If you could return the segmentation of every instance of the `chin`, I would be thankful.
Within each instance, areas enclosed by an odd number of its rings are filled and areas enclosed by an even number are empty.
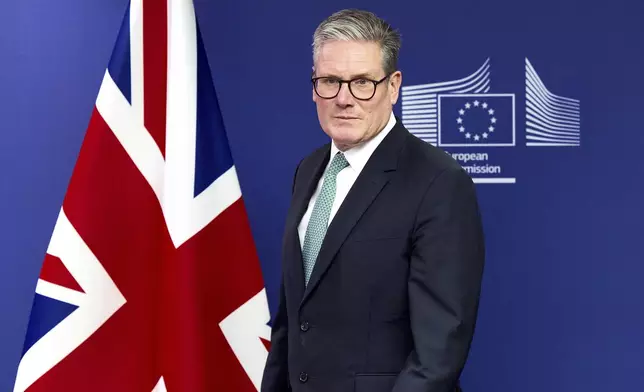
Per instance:
[[[336,145],[347,146],[352,146],[360,143],[362,139],[363,134],[360,130],[354,129],[338,128],[334,128],[331,132],[330,137],[335,141]]]

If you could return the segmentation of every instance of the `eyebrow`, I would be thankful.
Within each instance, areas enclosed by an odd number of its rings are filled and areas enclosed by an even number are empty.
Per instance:
[[[362,73],[356,74],[351,76],[348,80],[358,79],[363,78],[373,80],[377,80],[377,79],[373,74],[366,72],[368,73]],[[343,79],[341,77],[336,75],[330,74],[322,76],[319,77],[327,77],[339,79]]]

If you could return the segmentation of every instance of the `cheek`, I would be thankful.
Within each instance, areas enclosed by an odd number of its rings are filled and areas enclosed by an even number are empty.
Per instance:
[[[371,104],[369,105],[364,105],[362,109],[366,116],[367,123],[370,124],[374,121],[374,116],[377,112],[378,106],[377,104]]]
[[[329,102],[330,100],[323,99],[315,95],[314,100],[317,106],[321,109],[325,109],[329,106]]]
[[[327,112],[327,107],[325,104],[325,102],[318,98],[313,100],[316,104],[316,106],[318,113],[322,114]]]

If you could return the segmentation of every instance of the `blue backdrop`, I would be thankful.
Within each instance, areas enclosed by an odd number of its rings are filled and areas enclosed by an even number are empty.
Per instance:
[[[458,130],[449,126],[448,104],[436,110],[414,107],[409,98],[414,85],[431,84],[467,78],[488,61],[485,100],[494,101],[493,93],[513,97],[514,109],[498,102],[499,119],[514,115],[513,146],[445,147],[466,165],[499,167],[500,174],[472,174],[478,178],[514,178],[515,184],[478,184],[484,219],[488,252],[478,328],[463,380],[467,392],[531,392],[640,390],[644,384],[644,319],[643,250],[641,237],[644,232],[644,161],[640,158],[644,140],[641,116],[644,106],[644,4],[640,0],[601,2],[544,0],[539,2],[501,1],[420,2],[413,0],[391,2],[380,0],[307,2],[288,0],[280,3],[247,0],[199,2],[195,4],[264,274],[270,303],[274,310],[279,271],[279,245],[294,167],[300,158],[327,139],[318,126],[309,80],[311,68],[310,38],[315,27],[329,13],[345,7],[367,7],[399,27],[404,37],[400,63],[406,91],[395,112],[413,127],[409,109],[433,113],[442,126],[423,135],[441,135],[447,141],[462,140]],[[11,391],[40,267],[126,6],[126,0],[60,0],[56,2],[27,0],[0,5],[0,107],[2,137],[0,145],[0,238],[3,255],[0,265],[0,391]],[[579,147],[527,147],[526,122],[534,98],[541,103],[541,127],[557,131],[557,125],[576,117],[576,110],[558,111],[544,90],[579,101]],[[526,81],[526,58],[543,84],[541,89]]]

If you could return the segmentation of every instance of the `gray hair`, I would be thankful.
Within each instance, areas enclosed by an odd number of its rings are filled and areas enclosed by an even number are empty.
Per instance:
[[[398,57],[401,45],[401,37],[399,32],[393,29],[391,25],[371,12],[357,9],[346,9],[337,12],[331,15],[320,24],[315,31],[313,37],[313,54],[314,62],[323,44],[330,41],[364,41],[377,43],[381,49],[382,65],[385,72],[388,75],[396,71],[398,64]]]

